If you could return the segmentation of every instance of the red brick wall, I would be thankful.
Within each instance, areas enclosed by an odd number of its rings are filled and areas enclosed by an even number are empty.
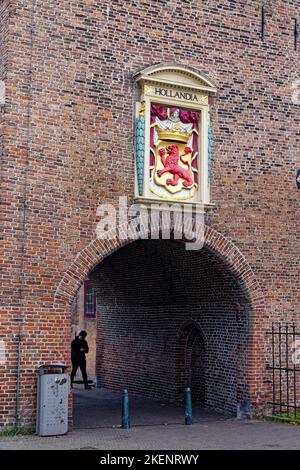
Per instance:
[[[94,262],[76,256],[95,239],[97,205],[103,202],[114,202],[124,193],[132,197],[134,182],[132,132],[133,97],[131,76],[138,70],[157,62],[168,61],[188,64],[209,75],[220,84],[211,108],[214,143],[212,200],[217,204],[207,223],[235,244],[250,264],[262,289],[268,320],[299,321],[299,265],[296,257],[299,250],[298,196],[294,177],[299,158],[299,106],[291,101],[293,79],[297,77],[300,50],[293,50],[293,17],[299,17],[300,1],[278,0],[267,4],[267,23],[265,41],[260,40],[260,1],[206,1],[202,2],[136,1],[69,2],[8,0],[1,4],[1,19],[6,18],[3,6],[10,5],[7,72],[7,100],[4,112],[2,130],[5,223],[2,280],[3,312],[1,318],[1,336],[6,342],[8,363],[1,366],[1,424],[14,424],[15,417],[16,358],[18,318],[23,318],[23,331],[20,422],[32,422],[35,415],[36,365],[51,360],[69,360],[71,311],[69,306],[75,295],[74,286],[85,278],[95,261],[96,249],[91,256]],[[253,339],[261,330],[261,320],[257,313]],[[64,274],[81,262],[74,278]],[[249,366],[254,370],[259,359],[252,355]],[[62,281],[65,294],[54,297]],[[254,350],[258,356],[263,345],[257,341]],[[262,382],[262,376],[257,372],[256,387]],[[106,252],[104,247],[97,260]]]

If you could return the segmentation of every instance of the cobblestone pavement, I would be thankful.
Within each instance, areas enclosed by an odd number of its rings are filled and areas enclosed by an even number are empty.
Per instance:
[[[131,429],[127,430],[120,429],[120,396],[103,390],[97,390],[85,391],[78,388],[74,393],[75,408],[74,413],[74,430],[65,436],[51,437],[28,436],[6,437],[0,438],[0,450],[11,449],[100,449],[109,450],[118,449],[122,450],[129,449],[195,450],[212,449],[300,449],[300,427],[284,424],[254,420],[248,421],[239,421],[232,417],[228,417],[197,408],[194,411],[194,424],[190,426],[185,426],[182,407],[136,397],[131,397]]]

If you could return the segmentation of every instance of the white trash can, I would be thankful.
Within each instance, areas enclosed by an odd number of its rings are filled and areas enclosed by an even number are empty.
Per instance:
[[[63,435],[67,433],[68,429],[68,398],[70,387],[70,382],[69,377],[66,371],[67,367],[65,364],[57,363],[41,365],[38,369],[37,410],[36,431],[38,435],[43,436]]]

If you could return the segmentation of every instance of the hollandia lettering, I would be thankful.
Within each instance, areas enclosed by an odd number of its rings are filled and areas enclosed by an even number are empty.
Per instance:
[[[172,98],[181,99],[189,101],[194,101],[198,102],[199,101],[197,95],[190,92],[181,92],[170,89],[160,88],[156,87],[155,90],[155,95],[158,95],[164,97]]]

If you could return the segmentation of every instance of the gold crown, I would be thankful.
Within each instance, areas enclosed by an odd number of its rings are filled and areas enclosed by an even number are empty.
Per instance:
[[[182,129],[178,123],[177,123],[170,129],[164,129],[159,126],[155,127],[158,134],[158,136],[160,140],[168,140],[180,142],[185,143],[187,143],[190,138],[192,134],[193,130],[185,131]]]

